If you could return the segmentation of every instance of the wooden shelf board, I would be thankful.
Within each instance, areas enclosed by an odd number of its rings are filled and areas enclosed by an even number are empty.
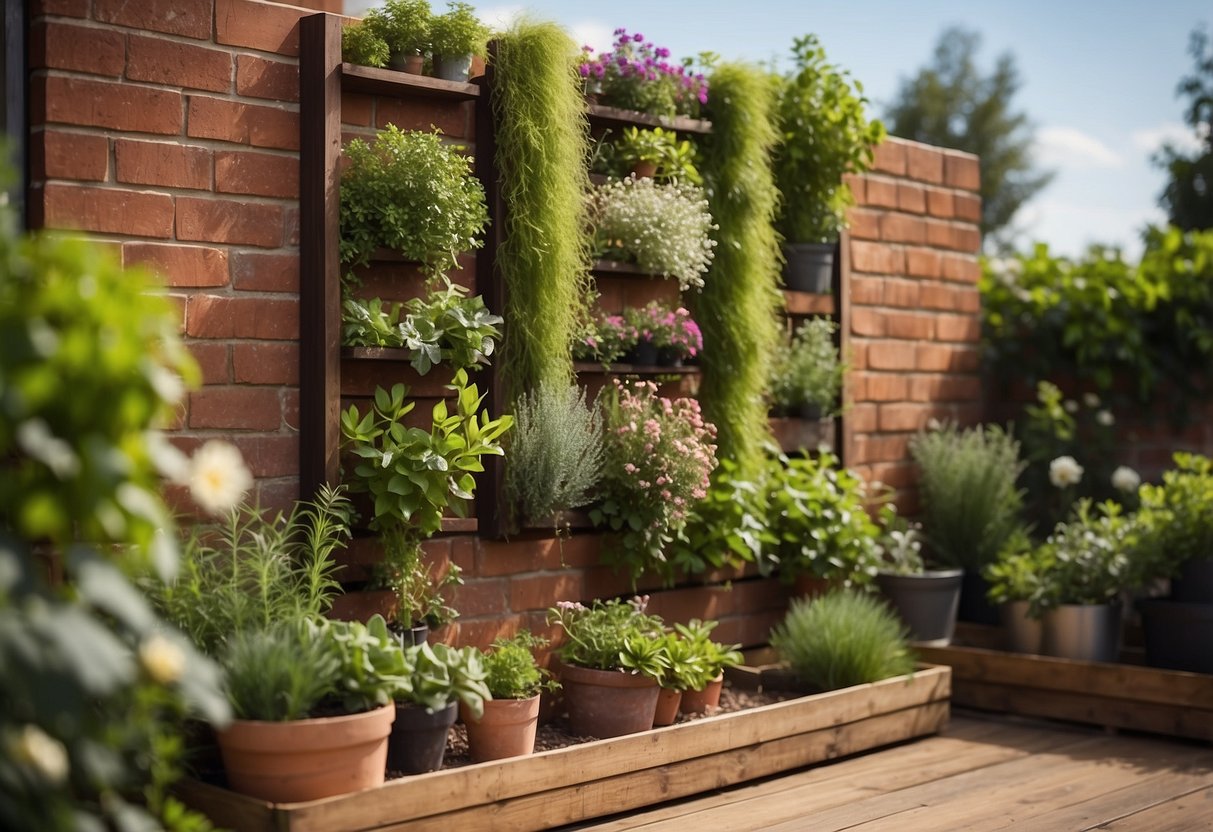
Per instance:
[[[836,310],[834,296],[829,294],[814,294],[792,290],[784,290],[783,294],[787,313],[793,315],[834,315]]]
[[[597,259],[591,265],[591,271],[596,274],[623,277],[629,277],[647,279],[671,279],[659,273],[646,270],[634,263],[607,259]]]
[[[480,94],[480,86],[471,83],[453,82],[431,77],[347,63],[342,63],[340,69],[343,90],[368,94],[397,96],[406,95],[463,101],[476,99]]]
[[[679,375],[693,375],[699,372],[699,366],[666,367],[647,365],[637,365],[617,363],[605,368],[600,363],[590,362],[575,362],[574,367],[575,373],[625,375],[657,376],[666,375],[670,376]]]
[[[595,104],[589,104],[588,109],[590,120],[597,123],[616,125],[635,125],[651,127],[660,127],[688,133],[709,134],[712,130],[711,122],[682,116],[670,117],[655,116],[635,111]]]

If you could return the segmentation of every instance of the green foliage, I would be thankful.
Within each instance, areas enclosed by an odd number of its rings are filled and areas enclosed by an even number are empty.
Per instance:
[[[771,632],[771,644],[799,678],[816,690],[828,691],[913,673],[915,661],[907,646],[905,629],[896,615],[876,596],[850,591],[836,591],[810,600],[794,599],[785,620]]]
[[[774,124],[775,91],[767,74],[743,64],[722,64],[711,76],[714,93],[709,104],[713,131],[704,141],[703,166],[711,213],[717,223],[715,257],[702,291],[691,299],[693,313],[703,335],[700,396],[707,419],[717,426],[718,456],[736,461],[740,479],[755,479],[763,469],[763,443],[770,435],[763,396],[774,351],[781,335],[777,315],[783,300],[778,290],[779,246],[773,223],[779,197],[771,169],[770,154],[779,136]]]
[[[1137,551],[1139,528],[1135,515],[1124,515],[1121,507],[1113,501],[1097,504],[1084,498],[1078,502],[1070,519],[1057,525],[1032,561],[1044,568],[1037,578],[1041,583],[1041,591],[1029,600],[1032,613],[1038,616],[1041,610],[1065,604],[1103,604],[1116,601],[1122,591],[1140,586],[1150,575]]]
[[[822,418],[830,418],[841,412],[841,394],[846,366],[842,361],[835,340],[838,325],[829,319],[817,317],[804,322],[789,341],[784,342],[775,354],[770,380],[770,397],[773,408],[790,415],[799,415],[807,408],[820,413]]]
[[[1175,468],[1164,472],[1162,485],[1145,484],[1140,487],[1141,508],[1137,515],[1141,528],[1141,558],[1149,572],[1156,575],[1173,575],[1185,561],[1213,557],[1213,461],[1198,454],[1178,453],[1174,455]]]
[[[710,237],[716,229],[704,191],[690,183],[674,182],[662,184],[653,179],[628,178],[598,186],[591,197],[591,220],[594,230],[594,249],[599,256],[634,263],[643,270],[678,279],[681,292],[702,287],[713,258],[716,241]]]
[[[485,683],[493,699],[527,699],[537,694],[544,689],[551,689],[559,685],[549,679],[547,671],[536,664],[533,651],[548,644],[547,640],[535,636],[527,630],[522,630],[511,638],[497,638],[481,660],[486,672]]]
[[[444,278],[444,288],[424,298],[415,298],[402,305],[397,303],[387,307],[377,298],[366,301],[347,297],[343,302],[343,343],[350,346],[387,347],[405,348],[413,354],[409,362],[419,375],[426,375],[434,365],[444,364],[455,369],[472,369],[487,365],[501,334],[499,327],[503,318],[489,312],[480,295],[468,298],[466,289]]]
[[[496,163],[505,215],[496,263],[506,289],[505,317],[510,321],[510,337],[503,347],[502,376],[505,381],[504,400],[511,401],[542,383],[563,387],[574,381],[570,348],[579,320],[587,318],[585,296],[589,283],[589,247],[584,193],[590,189],[587,169],[589,149],[588,124],[579,82],[567,58],[577,47],[557,24],[523,22],[498,38],[492,106],[497,127]]]
[[[246,630],[266,630],[276,622],[318,617],[327,611],[340,587],[334,576],[338,568],[332,556],[349,538],[350,503],[342,486],[334,489],[324,485],[313,503],[296,503],[288,515],[245,506],[230,512],[220,528],[191,527],[185,538],[180,572],[173,580],[149,581],[146,588],[164,618],[183,630],[200,650],[218,657],[226,640]]]
[[[863,585],[872,580],[880,564],[879,529],[865,510],[865,484],[852,472],[839,466],[839,460],[828,451],[814,457],[780,455],[772,467],[767,482],[768,519],[769,531],[777,541],[764,554],[763,568],[777,569],[782,580],[789,583],[798,575],[803,574],[845,585]]]
[[[467,55],[485,56],[490,29],[480,21],[471,5],[464,2],[451,2],[447,12],[433,17],[430,23],[430,44],[433,54],[440,57],[457,57]]]
[[[880,571],[903,575],[921,574],[927,569],[922,555],[923,543],[922,527],[920,523],[912,522],[898,515],[894,505],[887,503],[881,507],[880,522],[882,532],[879,540],[881,551]]]
[[[1052,551],[1047,547],[1035,546],[1025,532],[1019,531],[1007,542],[994,560],[981,571],[989,584],[988,597],[991,602],[998,604],[1015,601],[1030,601],[1037,599],[1037,608],[1045,590],[1044,577],[1052,567]]]
[[[666,662],[661,647],[663,623],[659,617],[645,613],[643,600],[637,599],[629,603],[617,600],[594,601],[588,609],[579,603],[562,602],[547,611],[547,623],[557,625],[564,631],[566,639],[557,652],[563,662],[593,669],[608,670],[633,669],[660,682],[666,669]]]
[[[963,430],[952,424],[939,430],[921,433],[911,439],[909,449],[920,470],[919,489],[922,500],[921,519],[932,559],[943,565],[976,571],[994,560],[1009,538],[1021,527],[1024,492],[1016,487],[1016,483],[1025,466],[1019,459],[1019,443],[997,426],[979,426]]]
[[[399,699],[421,706],[431,712],[445,708],[453,701],[460,700],[477,720],[483,716],[483,701],[492,697],[485,683],[486,673],[479,651],[472,647],[454,648],[441,643],[433,645],[423,643],[404,650],[405,661],[411,669],[411,682],[408,689],[400,692]]]
[[[386,0],[381,9],[372,9],[365,18],[364,25],[387,44],[392,55],[405,55],[423,53],[429,44],[430,36],[431,12],[428,0]]]
[[[391,56],[391,50],[387,43],[374,27],[365,21],[344,26],[342,30],[342,60],[348,63],[381,68],[386,66]]]
[[[1184,118],[1202,144],[1198,151],[1188,154],[1170,144],[1165,145],[1153,161],[1167,171],[1169,180],[1160,197],[1161,206],[1167,211],[1171,224],[1184,230],[1213,229],[1213,146],[1213,44],[1205,28],[1195,28],[1190,34],[1189,52],[1195,65],[1192,74],[1181,79],[1176,93],[1189,98]]]
[[[227,690],[235,714],[241,719],[265,721],[288,721],[306,718],[336,687],[341,668],[339,661],[323,641],[311,638],[299,620],[285,620],[265,629],[250,629],[234,632],[224,651],[223,660]]]
[[[339,669],[333,697],[343,713],[358,713],[384,706],[411,689],[414,663],[389,631],[385,620],[376,613],[365,625],[360,622],[334,621],[317,618],[305,620],[308,638],[327,646],[329,652],[337,661]]]
[[[596,93],[604,105],[667,117],[682,115],[696,117],[702,105],[708,102],[708,84],[702,72],[694,71],[695,58],[684,58],[677,62],[669,61],[669,50],[644,40],[639,34],[629,34],[625,29],[616,29],[612,49],[591,58],[592,49],[585,46],[577,64],[578,72],[585,81],[586,91]],[[700,53],[698,61],[702,68],[709,68],[716,60],[714,53]]]
[[[675,648],[675,653],[685,660],[680,679],[685,685],[684,689],[701,691],[718,678],[725,668],[743,664],[744,658],[739,651],[740,644],[726,645],[713,641],[710,637],[718,622],[692,619],[686,624],[675,624],[674,628],[682,645],[685,645],[685,652],[680,648]]]
[[[457,254],[483,245],[477,238],[488,221],[483,185],[472,175],[470,159],[459,151],[463,148],[444,144],[438,132],[402,131],[390,123],[369,146],[360,139],[352,139],[344,150],[349,163],[342,173],[340,206],[341,262],[354,266],[365,266],[376,248],[385,247],[423,265],[431,277],[457,265]]]
[[[764,548],[777,542],[768,529],[769,493],[764,484],[765,472],[753,480],[741,478],[737,464],[732,459],[721,459],[713,474],[705,498],[693,504],[682,532],[665,550],[672,569],[688,575],[696,575],[708,570],[740,566],[748,562],[761,562]]]
[[[696,164],[698,154],[694,145],[688,140],[679,138],[675,131],[661,128],[643,129],[633,126],[624,129],[614,143],[604,141],[597,146],[595,156],[595,168],[618,178],[625,178],[637,164],[650,163],[657,167],[653,177],[659,182],[684,181],[700,186],[704,184]]]
[[[0,828],[57,831],[138,827],[207,830],[210,825],[168,795],[184,758],[181,733],[186,719],[202,719],[222,728],[230,717],[217,668],[157,616],[133,582],[152,572],[167,580],[177,567],[174,524],[159,495],[157,465],[163,465],[165,440],[158,432],[183,393],[182,376],[195,381],[198,371],[175,332],[181,316],[142,272],[123,272],[109,255],[86,244],[45,235],[19,236],[12,213],[0,206],[0,669]],[[52,582],[47,560],[61,568]]]
[[[537,525],[559,512],[587,505],[600,478],[603,461],[603,435],[602,416],[596,402],[587,403],[585,390],[577,386],[557,386],[545,383],[520,398],[514,405],[514,429],[510,439],[505,477],[505,496],[523,525]]]
[[[783,198],[777,229],[789,243],[832,243],[845,225],[847,208],[854,202],[849,186],[842,180],[846,173],[864,173],[873,163],[873,148],[885,138],[884,126],[878,121],[868,121],[863,109],[867,103],[861,83],[850,80],[850,73],[830,63],[815,34],[795,38],[792,49],[794,68],[781,82],[777,114],[781,138],[775,153],[775,173]]]
[[[1013,111],[1013,100],[1021,83],[1013,56],[1008,52],[998,57],[993,71],[986,75],[976,63],[981,39],[979,33],[952,26],[939,34],[932,62],[911,79],[904,80],[892,105],[885,112],[890,131],[896,136],[976,154],[980,158],[981,172],[980,193],[982,209],[981,231],[984,238],[1006,242],[1012,231],[1011,224],[1018,210],[1051,181],[1053,174],[1036,172],[1033,162],[1034,135],[1026,113]]]

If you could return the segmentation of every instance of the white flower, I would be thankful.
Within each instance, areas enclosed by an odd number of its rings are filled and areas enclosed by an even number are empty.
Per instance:
[[[1050,481],[1055,487],[1062,488],[1078,484],[1081,480],[1084,470],[1073,457],[1068,455],[1056,458],[1050,463],[1049,474]]]
[[[1089,408],[1093,409],[1100,406],[1100,400],[1098,395],[1091,392],[1083,393],[1083,403]]]
[[[229,443],[213,440],[205,443],[194,455],[189,476],[189,488],[193,498],[203,510],[213,515],[220,515],[238,505],[252,484],[252,475],[244,464],[240,451]]]
[[[926,423],[926,429],[930,432],[938,432],[943,429],[943,425],[936,417],[930,417]]]
[[[1135,470],[1126,466],[1119,466],[1113,472],[1111,476],[1111,483],[1114,488],[1125,493],[1132,493],[1136,492],[1141,482],[1141,477]]]
[[[37,726],[27,723],[15,737],[10,738],[8,745],[9,754],[13,760],[33,770],[45,780],[56,785],[63,783],[67,778],[69,770],[69,761],[66,749],[60,741],[50,736]]]
[[[184,669],[185,657],[181,648],[162,635],[154,634],[143,641],[138,647],[138,656],[140,664],[149,677],[158,684],[167,686],[178,680]]]
[[[1063,407],[1066,412],[1070,414],[1074,414],[1078,412],[1079,408],[1077,401],[1070,399],[1066,399],[1063,403]]]
[[[1095,418],[1097,423],[1106,427],[1112,426],[1115,422],[1115,418],[1111,411],[1105,409],[1097,412]]]

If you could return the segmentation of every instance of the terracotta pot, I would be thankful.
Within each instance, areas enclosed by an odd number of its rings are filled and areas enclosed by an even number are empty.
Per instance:
[[[662,687],[659,692],[653,722],[653,726],[667,726],[673,724],[678,714],[683,696],[683,691]]]
[[[686,714],[697,713],[706,713],[711,708],[719,708],[719,701],[723,685],[723,672],[716,679],[711,682],[701,691],[688,690],[683,692],[680,707],[681,712]]]
[[[607,738],[648,730],[653,725],[657,699],[660,690],[655,679],[638,674],[591,669],[562,663],[560,667],[560,677],[573,735]]]
[[[448,733],[458,714],[458,701],[452,701],[444,708],[430,712],[420,705],[396,703],[396,721],[390,736],[387,764],[390,769],[407,774],[419,774],[441,768],[447,742]]]
[[[465,706],[460,705],[461,718],[466,727],[471,759],[476,762],[533,754],[537,728],[540,704],[540,693],[526,699],[501,699],[484,701],[484,714],[477,722]]]
[[[793,590],[796,595],[806,599],[811,599],[827,594],[833,586],[832,582],[828,579],[805,574],[801,574],[794,577]]]
[[[423,74],[424,64],[424,56],[417,53],[411,54],[396,54],[392,56],[389,62],[389,68],[395,70],[417,75]]]
[[[385,777],[388,739],[396,713],[393,705],[358,714],[280,722],[237,720],[217,736],[229,785],[234,791],[274,803],[300,802],[349,793],[383,784]]]
[[[635,178],[639,179],[646,178],[650,178],[655,175],[657,168],[656,162],[648,161],[641,161],[634,164],[631,171]]]

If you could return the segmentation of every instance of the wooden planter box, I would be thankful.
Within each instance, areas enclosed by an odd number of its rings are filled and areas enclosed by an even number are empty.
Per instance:
[[[999,650],[954,645],[946,647],[915,647],[923,660],[952,667],[954,683],[953,700],[956,704],[980,709],[1094,724],[1213,741],[1213,676],[1123,664],[1098,663],[1007,652]]]
[[[179,785],[179,795],[187,804],[206,813],[216,824],[249,832],[333,832],[392,829],[441,830],[540,830],[658,803],[937,732],[948,722],[951,671],[945,667],[926,667],[911,676],[815,695],[608,740],[601,740],[514,759],[478,764],[389,781],[384,786],[350,795],[297,804],[271,804],[189,780]]]

